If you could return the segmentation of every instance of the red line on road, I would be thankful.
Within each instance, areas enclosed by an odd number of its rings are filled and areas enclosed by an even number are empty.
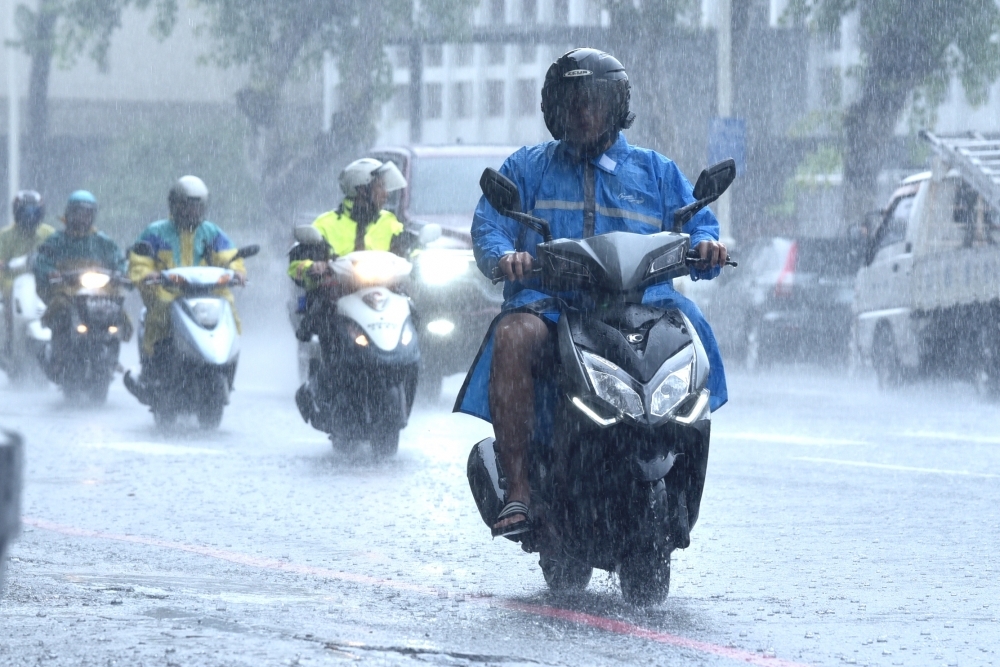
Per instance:
[[[201,555],[247,566],[395,589],[431,596],[438,596],[446,591],[404,582],[313,566],[297,564],[275,559],[260,557],[213,547],[194,545],[148,537],[110,533],[67,526],[41,519],[24,517],[22,523],[44,530],[70,536],[110,540],[156,547]],[[511,601],[469,598],[490,605],[537,616],[543,616],[603,630],[611,633],[639,638],[764,667],[808,667],[803,664],[760,655],[736,648],[727,647],[658,631],[610,618],[543,605],[535,605]]]
[[[626,635],[731,659],[765,667],[807,667],[803,664],[755,654],[733,647],[725,647],[680,636],[653,630],[629,623],[600,616],[553,607],[512,602],[506,602],[502,606],[526,613],[554,618],[622,635]]]

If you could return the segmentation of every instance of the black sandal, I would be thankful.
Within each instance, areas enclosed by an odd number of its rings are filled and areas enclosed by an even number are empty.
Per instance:
[[[499,537],[511,537],[531,531],[531,524],[528,512],[528,507],[524,503],[517,501],[511,501],[506,504],[497,517],[494,526],[491,526],[491,533],[494,538]],[[517,515],[522,515],[524,519],[504,526],[500,528],[493,527],[505,519]]]

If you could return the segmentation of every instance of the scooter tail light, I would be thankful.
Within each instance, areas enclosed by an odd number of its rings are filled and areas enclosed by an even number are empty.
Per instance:
[[[790,247],[783,267],[778,276],[775,287],[775,295],[783,297],[790,296],[792,292],[797,264],[797,242],[793,242]]]

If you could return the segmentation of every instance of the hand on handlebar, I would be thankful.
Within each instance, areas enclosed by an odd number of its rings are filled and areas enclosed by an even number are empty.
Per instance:
[[[234,271],[234,275],[230,282],[234,286],[239,286],[241,287],[246,285],[248,281],[247,275],[244,272]]]
[[[524,278],[529,277],[533,269],[533,258],[529,252],[514,252],[503,255],[498,263],[495,275],[498,278],[504,278],[511,281],[523,280]]]
[[[162,274],[158,271],[153,271],[144,277],[141,282],[144,285],[150,286],[154,285],[158,285],[162,284],[163,280]]]

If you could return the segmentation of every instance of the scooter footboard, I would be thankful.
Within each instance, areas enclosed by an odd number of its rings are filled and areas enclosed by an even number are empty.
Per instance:
[[[486,438],[475,445],[470,453],[467,468],[467,475],[472,493],[483,520],[488,526],[492,526],[503,507],[505,498],[503,474],[494,448],[495,438]]]

